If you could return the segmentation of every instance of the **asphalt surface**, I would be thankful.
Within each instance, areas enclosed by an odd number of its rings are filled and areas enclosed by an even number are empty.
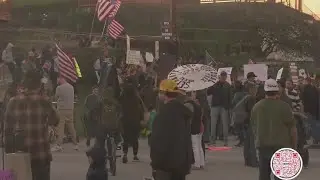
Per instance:
[[[232,180],[236,179],[251,180],[258,180],[258,169],[245,167],[242,155],[242,148],[233,148],[232,150],[223,152],[208,152],[206,160],[207,162],[205,170],[201,170],[193,171],[187,178],[187,180],[210,180],[215,179]],[[86,147],[82,143],[79,151],[74,151],[71,145],[67,144],[63,152],[58,152],[54,153],[54,159],[52,163],[51,174],[52,180],[71,180],[69,179],[85,180],[85,176],[88,166],[88,161],[85,154]],[[141,162],[132,162],[132,154],[128,154],[129,164],[121,164],[121,158],[118,159],[117,176],[109,176],[109,179],[114,180],[142,180],[144,176],[150,176],[151,173],[150,162],[147,143],[145,140],[140,140],[140,150],[139,155]],[[320,150],[310,150],[310,158],[311,156],[310,164],[308,169],[304,169],[298,178],[298,180],[310,180],[320,178]],[[130,148],[128,152],[133,152]],[[120,150],[118,154],[122,154]]]

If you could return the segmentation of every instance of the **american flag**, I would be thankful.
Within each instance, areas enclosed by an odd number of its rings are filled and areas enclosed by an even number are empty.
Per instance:
[[[109,24],[107,31],[107,32],[111,38],[112,37],[113,39],[117,39],[117,37],[121,34],[124,29],[124,27],[119,23],[115,20],[111,20],[113,21]]]
[[[97,6],[97,15],[99,20],[103,22],[107,20],[109,18],[111,18],[115,16],[121,5],[121,1],[117,0],[111,0],[113,1],[107,0],[99,0]]]
[[[76,82],[78,78],[74,64],[73,60],[69,58],[69,56],[56,44],[58,60],[59,74],[66,79],[71,81],[72,82]]]
[[[111,3],[114,4],[114,8],[112,12],[109,14],[109,18],[114,18],[118,11],[121,5],[121,1],[119,0],[112,0],[115,1]]]

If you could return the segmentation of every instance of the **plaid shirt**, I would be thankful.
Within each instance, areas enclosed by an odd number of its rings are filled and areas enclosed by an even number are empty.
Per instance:
[[[59,120],[58,116],[50,101],[42,96],[41,96],[36,92],[25,93],[12,98],[11,98],[7,106],[5,114],[5,128],[6,134],[14,133],[17,127],[24,132],[24,146],[28,151],[31,155],[32,160],[48,161],[52,161],[52,156],[50,150],[50,145],[48,137],[48,126],[51,125],[55,126],[58,124]]]

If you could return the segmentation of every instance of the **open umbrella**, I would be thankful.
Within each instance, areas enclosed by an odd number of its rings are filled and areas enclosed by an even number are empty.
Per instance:
[[[217,70],[212,67],[206,65],[200,64],[186,64],[188,65],[183,65],[176,68],[171,71],[168,76],[168,79],[174,80],[178,85],[179,88],[185,91],[196,91],[205,89],[215,84],[218,80],[218,75]]]

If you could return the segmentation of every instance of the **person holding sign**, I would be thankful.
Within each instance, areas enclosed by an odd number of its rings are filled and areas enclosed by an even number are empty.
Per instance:
[[[223,126],[224,145],[226,146],[228,145],[228,141],[229,119],[229,110],[231,107],[231,102],[232,98],[231,95],[232,93],[230,84],[226,81],[228,76],[226,72],[222,71],[220,75],[219,81],[209,88],[208,87],[207,94],[208,96],[212,96],[211,107],[211,138],[210,140],[211,144],[215,144],[216,138],[216,130],[219,117]]]

